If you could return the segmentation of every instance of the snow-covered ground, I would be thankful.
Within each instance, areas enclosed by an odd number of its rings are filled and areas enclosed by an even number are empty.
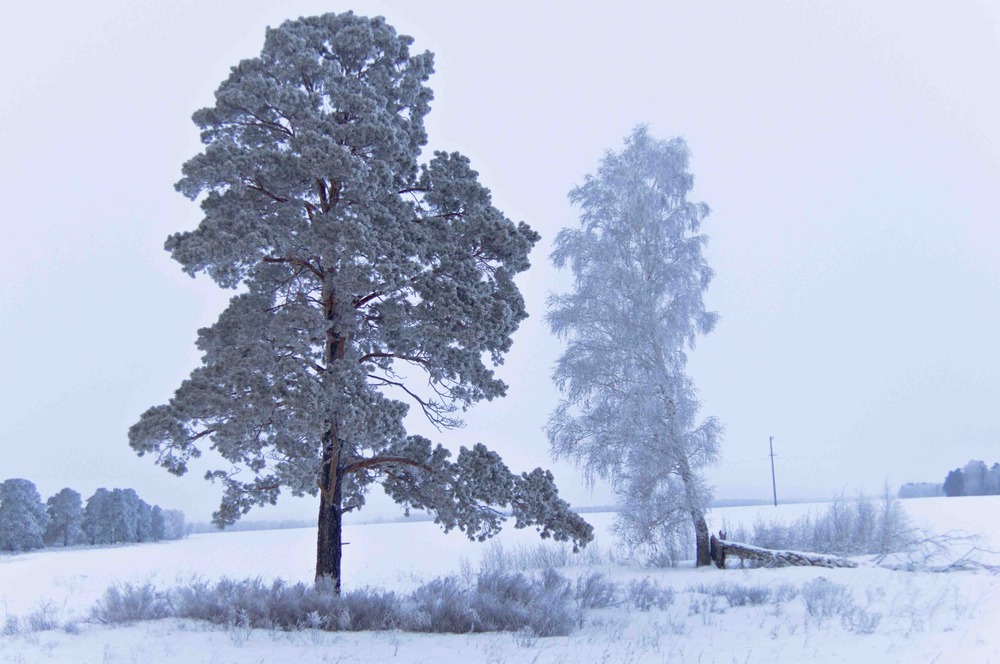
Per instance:
[[[568,637],[537,638],[526,634],[428,635],[396,632],[364,633],[287,632],[216,627],[190,621],[162,620],[122,628],[79,623],[79,634],[61,630],[0,635],[0,662],[30,663],[195,662],[432,662],[800,662],[1000,662],[1000,579],[986,572],[902,572],[867,566],[856,569],[787,568],[778,570],[655,569],[611,563],[616,544],[608,530],[613,514],[585,515],[596,528],[598,556],[587,555],[588,567],[577,565],[560,571],[570,577],[597,569],[621,584],[648,576],[676,593],[672,605],[644,612],[629,606],[584,611],[582,626]],[[196,535],[181,541],[106,549],[59,550],[0,557],[0,610],[11,616],[24,616],[47,604],[66,623],[83,617],[112,582],[153,583],[163,588],[196,577],[201,579],[263,577],[307,582],[312,575],[316,531],[301,529]],[[344,572],[346,589],[372,585],[405,591],[436,576],[455,573],[497,551],[494,545],[471,543],[458,533],[444,534],[430,522],[347,526]],[[981,548],[1000,550],[1000,497],[903,500],[914,523],[937,532],[959,530],[982,535]],[[752,523],[757,519],[790,521],[823,505],[719,508],[710,515],[712,528]],[[820,578],[845,587],[854,610],[811,615],[801,591]],[[723,583],[784,588],[788,597],[754,606],[730,606],[724,597],[711,597],[711,589]],[[509,529],[497,539],[508,552],[538,545],[534,532]],[[960,544],[954,554],[964,554],[969,544]]]

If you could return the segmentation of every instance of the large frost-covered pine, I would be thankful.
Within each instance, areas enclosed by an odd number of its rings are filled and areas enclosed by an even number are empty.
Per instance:
[[[549,420],[547,431],[554,454],[578,460],[591,475],[610,479],[623,507],[617,523],[627,542],[665,553],[693,523],[696,536],[698,565],[710,565],[708,529],[703,515],[710,496],[701,470],[716,458],[721,430],[714,417],[699,422],[695,387],[686,373],[687,350],[693,347],[697,336],[713,329],[717,316],[705,310],[702,296],[713,274],[701,252],[707,238],[698,232],[708,206],[686,200],[694,180],[688,171],[689,152],[683,140],[657,141],[641,126],[628,137],[623,151],[606,153],[596,174],[570,192],[570,200],[581,207],[580,227],[560,231],[551,257],[557,267],[570,266],[575,282],[571,293],[551,297],[547,319],[552,330],[568,343],[554,370],[554,380],[564,396]]]
[[[58,544],[65,546],[84,542],[82,527],[83,515],[83,505],[81,495],[73,489],[65,488],[48,499],[46,505],[49,522],[43,537],[46,546],[52,546]]]
[[[170,236],[166,247],[191,276],[204,271],[221,286],[241,289],[214,325],[198,332],[202,361],[167,404],[150,408],[130,430],[130,445],[179,475],[207,443],[230,464],[207,475],[226,486],[216,523],[230,524],[254,506],[274,503],[281,492],[320,495],[317,577],[341,578],[341,514],[362,506],[367,491],[377,481],[400,505],[431,510],[445,529],[457,528],[481,540],[497,532],[509,508],[518,527],[534,525],[545,535],[582,544],[592,539],[591,528],[558,497],[551,473],[540,469],[516,476],[495,453],[478,444],[456,454],[404,430],[403,418],[412,405],[439,427],[458,426],[456,412],[480,400],[503,396],[506,386],[485,362],[499,363],[526,312],[513,276],[529,267],[527,255],[539,236],[524,223],[514,224],[497,209],[465,156],[437,151],[429,162],[419,163],[431,93],[425,83],[432,71],[432,54],[410,55],[411,38],[399,35],[383,20],[345,14],[299,19],[268,30],[261,56],[239,63],[216,92],[215,105],[194,114],[205,148],[185,165],[177,189],[192,199],[200,198],[204,217],[196,230]]]
[[[34,484],[27,479],[13,478],[0,483],[0,550],[15,551],[26,551],[43,547],[43,538],[49,519],[45,506]]]

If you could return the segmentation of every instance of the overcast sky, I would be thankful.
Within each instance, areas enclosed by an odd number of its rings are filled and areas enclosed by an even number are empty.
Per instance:
[[[684,136],[693,152],[694,198],[710,204],[708,260],[717,273],[706,299],[722,320],[691,356],[691,371],[707,414],[726,424],[721,463],[709,473],[718,497],[768,498],[771,491],[768,437],[774,435],[779,497],[823,497],[921,480],[936,481],[971,458],[1000,462],[1000,217],[1000,6],[993,2],[627,2],[603,3],[313,2],[108,0],[89,3],[19,3],[6,10],[0,56],[0,476],[34,480],[44,498],[69,485],[87,496],[98,487],[134,487],[147,501],[185,510],[189,520],[207,520],[219,493],[200,477],[208,465],[179,480],[128,448],[126,430],[148,406],[165,402],[198,361],[195,330],[213,322],[229,297],[206,277],[190,280],[162,248],[167,234],[196,226],[200,209],[173,190],[182,163],[200,150],[191,112],[212,102],[212,93],[238,60],[259,54],[266,25],[331,10],[381,16],[436,57],[429,149],[459,150],[469,156],[499,208],[543,234],[530,271],[519,279],[532,317],[521,327],[502,374],[510,385],[508,398],[470,410],[465,429],[442,436],[415,420],[412,428],[454,446],[481,441],[499,450],[513,470],[553,466],[564,496],[576,505],[611,502],[607,490],[586,488],[577,469],[551,462],[542,428],[557,398],[548,376],[560,348],[543,323],[545,296],[569,285],[547,262],[552,239],[560,228],[578,222],[565,194],[640,122],[658,137]],[[313,501],[290,501],[257,517],[313,517]]]

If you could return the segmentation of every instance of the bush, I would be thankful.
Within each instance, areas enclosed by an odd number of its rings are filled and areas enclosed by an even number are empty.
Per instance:
[[[662,588],[648,577],[638,581],[631,581],[628,586],[628,600],[633,606],[641,611],[648,611],[654,606],[662,610],[675,601],[675,592],[669,588]]]
[[[821,577],[802,585],[801,595],[809,615],[821,621],[834,615],[845,615],[855,610],[853,600],[847,587],[830,581]]]
[[[571,630],[576,619],[567,603],[570,593],[570,584],[565,578],[552,570],[547,570],[540,579],[531,579],[521,574],[509,574],[498,572],[488,572],[480,575],[474,588],[465,587],[454,577],[436,579],[418,588],[412,596],[415,611],[407,626],[415,631],[460,633],[505,631],[516,632],[525,630],[536,636],[567,635]]]
[[[729,606],[759,606],[768,602],[771,598],[771,590],[766,586],[755,586],[745,585],[741,583],[721,583],[714,588],[710,594],[717,595],[724,597],[729,602]]]
[[[479,619],[471,605],[471,592],[454,577],[436,578],[417,588],[410,597],[416,613],[410,615],[407,626],[408,630],[424,632],[442,632],[461,633],[475,631]]]
[[[299,583],[291,585],[279,580],[266,585],[260,578],[237,581],[223,578],[213,586],[199,581],[171,592],[176,617],[205,620],[215,624],[256,628],[274,628],[288,631],[308,627],[319,627],[325,629],[337,629],[350,622],[343,617],[343,599],[336,594],[332,582],[321,582],[314,585]],[[315,615],[321,616],[320,624],[316,625]]]
[[[400,626],[402,611],[402,600],[394,592],[370,588],[366,587],[355,591],[351,591],[343,594],[341,600],[343,609],[342,613],[348,626],[338,625],[341,629],[348,629],[352,631],[382,631],[395,629]]]
[[[114,585],[108,588],[91,611],[91,619],[103,624],[131,624],[135,622],[170,617],[172,613],[168,599],[151,584],[135,585],[127,583]]]
[[[7,615],[2,633],[9,636],[14,635],[19,635],[52,630],[60,627],[59,608],[52,602],[45,602],[22,618]]]
[[[577,578],[574,598],[581,609],[593,609],[610,607],[617,604],[617,599],[619,586],[609,579],[603,573],[595,572]]]
[[[860,634],[871,634],[875,632],[880,622],[882,617],[881,613],[858,608],[853,608],[842,615],[841,620],[842,626],[849,631]]]
[[[570,582],[552,569],[535,578],[496,572],[480,574],[474,584],[462,583],[457,577],[436,578],[407,596],[367,587],[338,595],[332,582],[288,584],[279,580],[267,584],[259,578],[239,581],[223,579],[214,584],[198,581],[160,593],[150,584],[134,586],[128,584],[110,587],[92,611],[93,620],[106,624],[119,624],[166,617],[188,618],[247,630],[255,628],[294,630],[310,628],[332,631],[392,630],[456,633],[505,631],[518,632],[534,637],[569,634],[577,618],[569,601],[573,594]],[[27,623],[10,618],[5,629],[11,633],[25,629]],[[50,628],[59,626],[54,617]]]

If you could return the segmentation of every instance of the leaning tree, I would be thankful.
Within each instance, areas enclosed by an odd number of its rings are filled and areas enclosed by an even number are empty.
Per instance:
[[[686,200],[694,180],[688,171],[688,150],[683,140],[658,141],[640,126],[627,138],[624,151],[606,153],[596,174],[571,191],[570,200],[581,207],[580,227],[560,231],[551,257],[557,267],[571,267],[574,283],[571,293],[550,297],[548,319],[551,329],[568,343],[557,363],[553,377],[564,396],[550,418],[547,430],[554,454],[578,460],[591,475],[610,479],[623,507],[617,525],[631,544],[667,549],[693,523],[696,536],[698,565],[710,565],[708,530],[704,515],[710,495],[700,471],[717,456],[721,427],[713,417],[698,422],[696,390],[686,372],[687,352],[699,334],[710,332],[718,317],[705,309],[702,296],[713,274],[701,252],[707,238],[697,232],[708,207]]]
[[[167,404],[150,408],[129,431],[131,447],[179,475],[208,443],[230,466],[206,474],[226,487],[214,522],[230,524],[254,506],[275,503],[281,491],[320,496],[316,576],[341,580],[341,515],[362,506],[367,492],[377,481],[397,504],[431,511],[446,531],[456,527],[480,541],[497,533],[508,509],[517,527],[536,526],[543,536],[583,545],[592,538],[592,529],[560,499],[549,471],[512,474],[497,455],[480,444],[452,453],[421,436],[407,435],[402,420],[412,404],[439,428],[459,426],[458,409],[505,394],[506,386],[488,365],[499,363],[526,312],[513,276],[529,267],[528,253],[539,236],[524,223],[514,224],[496,208],[466,156],[441,152],[420,164],[431,91],[425,84],[432,71],[432,54],[410,55],[411,38],[399,35],[381,18],[370,19],[347,13],[299,19],[268,30],[261,56],[240,62],[215,93],[215,105],[194,113],[205,149],[185,164],[176,189],[193,200],[200,198],[204,217],[195,230],[171,235],[165,246],[189,274],[206,273],[221,286],[239,290],[214,326],[198,331],[202,361]]]

